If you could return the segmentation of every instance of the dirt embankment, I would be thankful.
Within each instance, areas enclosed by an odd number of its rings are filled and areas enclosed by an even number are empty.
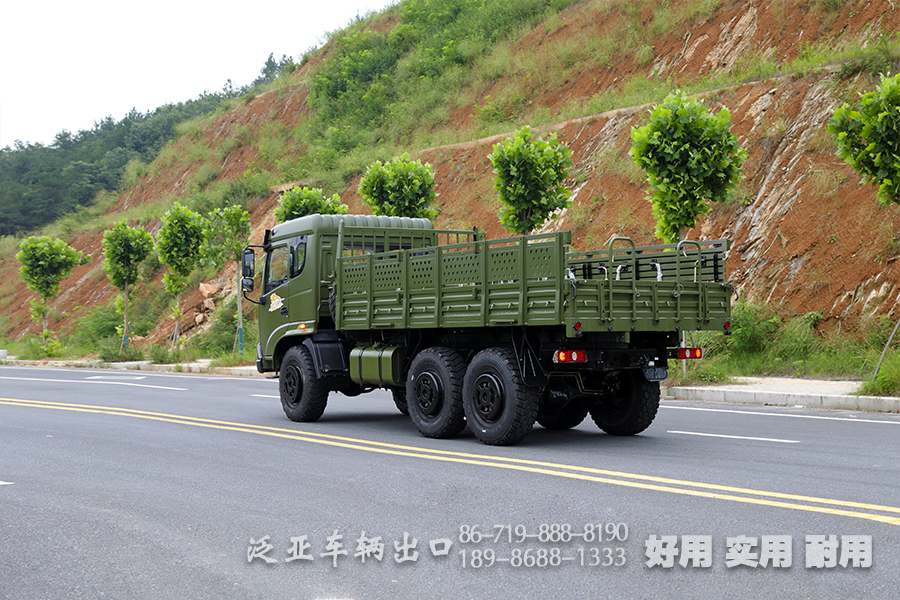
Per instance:
[[[872,315],[891,313],[900,298],[898,207],[878,207],[872,188],[859,185],[859,177],[834,154],[834,144],[824,129],[833,110],[853,88],[871,87],[871,81],[843,80],[831,72],[801,76],[782,76],[711,93],[706,99],[713,110],[728,107],[735,132],[750,155],[738,200],[714,209],[689,235],[708,239],[726,237],[734,241],[727,265],[729,277],[743,297],[779,306],[787,314],[821,311],[826,318],[820,329],[851,328]],[[848,2],[840,12],[825,12],[820,2],[759,1],[724,3],[712,16],[652,40],[653,58],[647,62],[629,54],[607,64],[589,63],[563,83],[513,72],[534,105],[555,109],[616,87],[636,75],[684,82],[723,69],[739,69],[758,58],[794,59],[815,43],[845,44],[872,41],[878,31],[894,32],[900,25],[900,13],[890,1]],[[635,107],[559,123],[540,129],[543,133],[554,131],[573,149],[572,206],[546,225],[547,230],[572,229],[576,247],[603,246],[615,235],[628,235],[638,243],[655,243],[654,224],[641,175],[627,158],[630,128],[644,123],[647,107]],[[491,237],[507,235],[498,222],[492,170],[486,156],[501,136],[423,151],[420,156],[435,165],[440,214],[435,225],[442,228],[480,228]],[[266,94],[235,107],[202,132],[202,141],[217,156],[216,180],[235,179],[261,158],[252,142],[268,126],[296,127],[308,114],[306,87],[300,86]],[[512,54],[537,45],[574,44],[625,29],[630,18],[649,24],[654,16],[649,8],[637,17],[608,9],[610,3],[599,0],[576,5],[561,15],[553,27],[542,26],[510,46]],[[78,235],[72,245],[92,256],[92,263],[74,270],[51,305],[61,319],[54,329],[70,326],[79,306],[91,307],[108,302],[115,295],[102,270],[102,231]],[[185,161],[195,140],[189,135],[177,142],[169,165],[157,164],[137,185],[123,193],[111,213],[185,196],[207,161]],[[12,257],[0,263],[0,307],[11,320],[13,336],[39,331],[28,316],[28,302],[33,296],[22,284]],[[213,305],[200,290],[189,290],[182,328],[202,326]],[[252,205],[253,243],[260,243],[264,229],[273,225],[272,212],[278,197],[277,190]],[[358,180],[353,180],[342,195],[353,211],[369,213],[356,192]],[[213,282],[219,296],[233,292],[233,266]],[[480,99],[510,83],[500,78],[475,94]],[[455,122],[467,122],[475,107],[455,107]],[[151,335],[163,340],[175,325],[170,318]],[[292,140],[301,155],[303,140]],[[671,2],[675,8],[688,6],[690,2]],[[153,220],[148,227],[154,233],[159,223]]]

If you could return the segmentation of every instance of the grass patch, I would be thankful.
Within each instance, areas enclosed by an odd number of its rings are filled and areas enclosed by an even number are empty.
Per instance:
[[[885,318],[872,319],[855,335],[835,335],[829,338],[818,332],[815,327],[821,320],[820,313],[810,313],[783,320],[768,306],[739,301],[733,308],[731,336],[708,332],[694,334],[694,344],[704,347],[704,358],[698,361],[687,361],[687,375],[683,375],[680,366],[671,368],[672,383],[679,385],[706,383],[720,383],[734,377],[749,376],[785,376],[809,378],[864,380],[871,377],[892,326]],[[895,394],[900,392],[900,353],[895,346],[889,353],[878,379],[868,384],[868,394],[874,395]]]

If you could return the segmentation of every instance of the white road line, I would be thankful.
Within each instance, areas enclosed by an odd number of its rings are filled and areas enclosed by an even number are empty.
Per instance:
[[[13,482],[8,482],[0,481],[0,486],[5,485],[13,485]]]
[[[181,388],[161,386],[134,383],[115,381],[89,380],[81,379],[75,380],[53,379],[35,378],[13,377],[7,377],[5,376],[0,379],[7,380],[34,381],[49,383],[85,383],[128,386],[177,391],[188,391],[188,388]]]
[[[251,394],[251,397],[268,398],[276,399],[280,399],[280,396],[270,395],[255,394]]]
[[[679,431],[669,431],[666,433],[679,434],[722,438],[772,442],[785,443],[801,443],[796,440],[787,440],[771,438],[752,437],[717,434],[695,432]]]
[[[766,416],[797,418],[842,421],[846,421],[860,423],[870,423],[900,425],[900,421],[864,419],[841,417],[832,417],[812,415],[806,415],[792,414],[737,410],[677,406],[661,405],[660,408],[680,410],[686,410],[728,413],[745,415]]]
[[[120,375],[97,375],[95,376],[91,376],[84,378],[90,380],[98,380],[102,379],[113,380],[141,380],[146,379],[146,376]]]

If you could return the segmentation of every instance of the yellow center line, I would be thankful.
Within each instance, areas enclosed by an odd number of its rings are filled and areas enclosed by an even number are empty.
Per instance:
[[[756,490],[570,465],[487,455],[439,450],[281,428],[114,407],[0,398],[0,404],[129,417],[222,430],[241,432],[390,455],[506,469],[592,482],[699,497],[724,500],[865,519],[900,526],[900,517],[794,503],[804,502],[900,514],[900,508],[864,503]],[[732,495],[733,493],[763,496],[759,498]]]

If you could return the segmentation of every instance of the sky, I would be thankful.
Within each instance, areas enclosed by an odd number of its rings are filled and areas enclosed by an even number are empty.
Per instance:
[[[57,132],[87,130],[109,115],[120,121],[133,107],[143,114],[165,104],[191,100],[205,91],[219,92],[230,78],[237,88],[255,80],[271,52],[277,61],[286,54],[296,60],[310,47],[323,45],[326,32],[338,31],[355,18],[397,3],[397,0],[258,0],[254,2],[215,2],[192,0],[156,0],[152,3],[99,0],[30,0],[26,1],[0,0],[0,148],[13,146],[14,142],[52,144]]]

